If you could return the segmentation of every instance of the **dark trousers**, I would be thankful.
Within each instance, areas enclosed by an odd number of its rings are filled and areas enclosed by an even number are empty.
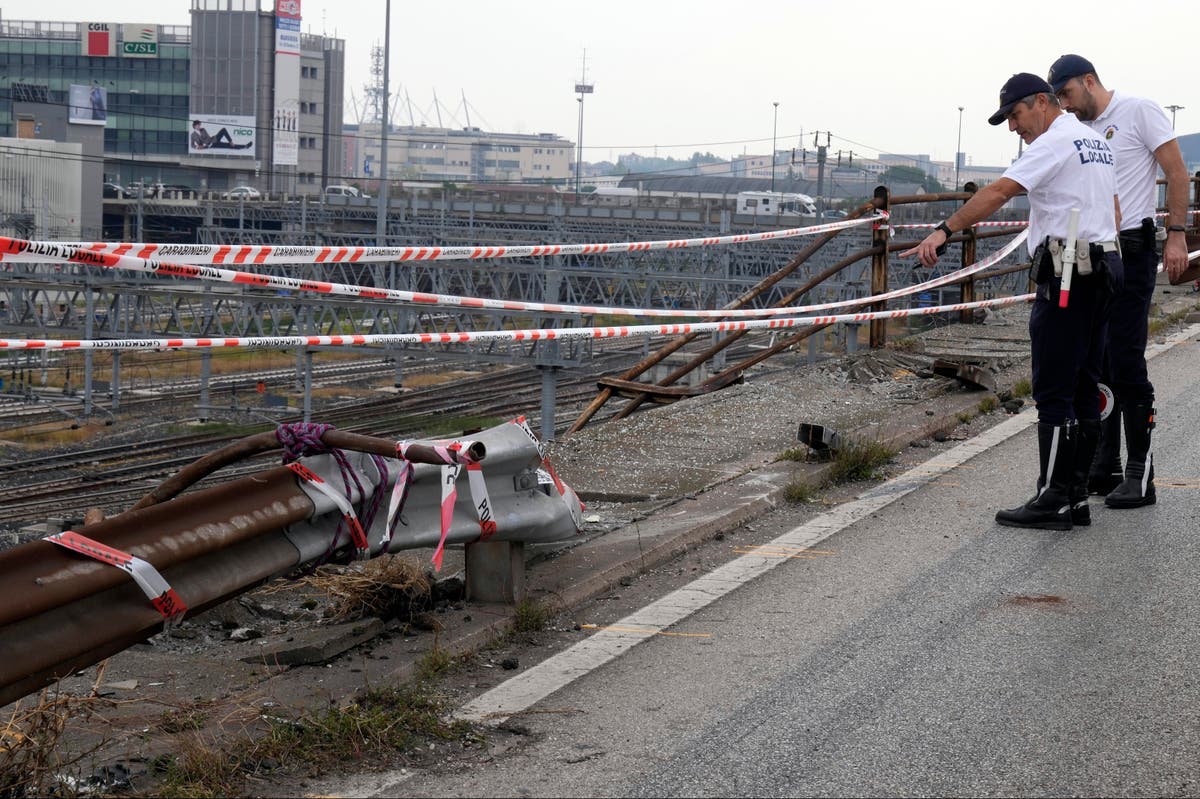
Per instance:
[[[1097,385],[1103,366],[1105,333],[1111,298],[1122,282],[1123,270],[1120,257],[1115,253],[1104,253],[1103,266],[1099,264],[1091,276],[1073,276],[1067,309],[1058,308],[1059,280],[1055,277],[1038,284],[1029,324],[1031,343],[1033,397],[1037,405],[1039,422],[1052,425],[1062,425],[1073,419],[1095,420],[1099,418],[1099,391]]]
[[[1125,279],[1123,289],[1117,291],[1112,300],[1106,344],[1107,354],[1103,381],[1111,387],[1119,402],[1128,407],[1154,405],[1154,389],[1148,377],[1145,352],[1148,336],[1148,316],[1156,281],[1158,260],[1153,237],[1153,223],[1134,230],[1123,232],[1120,236]]]

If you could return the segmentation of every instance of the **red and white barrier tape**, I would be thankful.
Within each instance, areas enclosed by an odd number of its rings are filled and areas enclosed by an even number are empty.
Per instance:
[[[1023,228],[1028,226],[1028,221],[983,221],[971,226],[977,228],[991,227],[1012,228]],[[880,229],[886,227],[893,230],[912,229],[932,229],[938,226],[940,223],[911,223],[887,225],[885,224],[876,224],[873,229]]]
[[[910,229],[929,229],[936,228],[939,223],[911,223],[887,225],[876,223],[872,229],[880,229],[886,226],[893,230]],[[987,227],[1027,227],[1028,221],[985,221],[980,222],[973,226],[978,228]],[[1155,212],[1155,218],[1163,218],[1170,215],[1166,212]],[[1186,215],[1195,215],[1200,214],[1200,210],[1187,210]]]
[[[462,466],[458,464],[448,465],[441,466],[441,487],[442,485],[440,516],[440,536],[433,555],[432,560],[435,570],[440,572],[442,565],[445,545],[452,522],[454,505],[457,499],[457,493],[456,482]]]
[[[351,540],[354,545],[356,559],[365,559],[369,557],[369,543],[368,538],[348,498],[336,490],[318,475],[297,461],[286,464],[299,478],[332,500],[341,512],[349,530]]]
[[[537,448],[541,462],[539,480],[543,474],[548,481],[554,485],[555,489],[569,511],[577,531],[582,528],[582,512],[586,507],[576,494],[573,489],[558,477],[548,457],[547,445],[533,432],[523,415],[512,421],[527,435]]]
[[[92,252],[149,259],[167,259],[180,264],[232,264],[314,263],[318,264],[423,261],[451,261],[572,255],[613,254],[743,244],[813,235],[865,225],[887,216],[881,211],[879,215],[811,226],[746,234],[637,242],[503,246],[499,245],[475,245],[455,247],[339,247],[133,243],[77,242],[62,245]],[[32,252],[3,254],[21,260],[37,260],[40,255],[36,250],[53,242],[31,242],[35,247]]]
[[[46,540],[65,548],[118,568],[129,574],[164,619],[164,629],[168,629],[181,621],[187,610],[187,606],[154,566],[147,561],[69,530],[47,536]]]
[[[445,463],[441,468],[442,493],[440,511],[440,535],[432,560],[436,571],[441,571],[445,545],[452,522],[454,505],[457,499],[456,483],[464,465],[467,469],[472,500],[480,525],[480,540],[485,540],[496,532],[491,503],[483,477],[481,465],[471,457],[470,451],[476,442],[465,441],[436,442],[431,445],[434,451]],[[381,552],[386,552],[391,537],[390,533],[397,515],[402,512],[411,484],[414,468],[407,458],[408,449],[415,443],[427,444],[423,442],[396,442],[396,450],[401,470],[392,491]]]
[[[441,295],[263,275],[204,266],[161,263],[133,257],[99,253],[53,244],[35,246],[42,251],[42,257],[97,266],[212,281],[374,299],[388,299],[424,305],[541,313],[683,318],[746,318],[775,317],[882,301],[927,290],[987,268],[1012,252],[1027,234],[1023,233],[1000,250],[974,265],[934,280],[871,297],[804,306],[779,308],[687,310],[673,309],[645,309],[513,301],[453,295]],[[28,250],[35,245],[30,242],[0,237],[0,252]]]
[[[94,340],[20,339],[0,339],[0,349],[77,349],[81,350],[226,348],[247,347],[319,347],[418,344],[464,344],[468,343],[618,338],[651,335],[677,336],[693,333],[783,329],[843,323],[859,323],[882,319],[892,319],[1006,305],[1031,299],[1033,294],[941,306],[846,314],[764,320],[749,320],[607,327],[554,328],[526,330],[407,334],[379,334],[336,336],[300,336],[243,338],[203,338]]]

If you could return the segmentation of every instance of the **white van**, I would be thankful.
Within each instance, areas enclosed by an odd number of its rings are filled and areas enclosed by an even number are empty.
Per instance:
[[[356,187],[348,185],[330,185],[325,187],[324,192],[324,196],[328,198],[335,197],[345,197],[368,198],[368,196],[361,192]]]

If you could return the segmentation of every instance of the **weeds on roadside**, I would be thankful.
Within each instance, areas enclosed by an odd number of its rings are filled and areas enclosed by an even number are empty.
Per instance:
[[[198,702],[193,705],[174,709],[163,714],[158,723],[158,728],[167,734],[175,734],[189,731],[200,731],[210,718],[206,706],[212,702]]]
[[[996,410],[999,406],[999,400],[993,394],[985,397],[979,402],[978,409],[981,415],[990,413]]]
[[[458,658],[447,650],[439,646],[436,637],[433,646],[416,661],[414,674],[422,681],[429,681],[446,671],[458,662]]]
[[[1012,395],[1015,397],[1024,397],[1032,395],[1032,385],[1030,379],[1026,378],[1021,378],[1014,383],[1012,390]]]
[[[783,495],[785,500],[790,503],[797,504],[802,504],[812,502],[818,492],[812,485],[800,479],[794,479],[785,486]]]
[[[1148,323],[1148,335],[1155,336],[1174,326],[1188,315],[1193,312],[1194,308],[1187,308],[1178,310],[1168,314],[1150,319]]]
[[[876,476],[882,466],[896,456],[897,452],[879,441],[852,441],[836,451],[828,478],[829,482],[835,484],[870,479]]]
[[[37,697],[35,705],[26,705],[24,700],[15,705],[8,719],[0,722],[0,797],[69,796],[79,792],[78,781],[69,776],[78,764],[99,748],[101,743],[81,753],[66,753],[60,746],[60,740],[70,720],[89,716],[93,708],[94,699],[60,695],[47,688]]]
[[[778,460],[783,460],[795,462],[803,462],[807,461],[809,451],[807,447],[792,447],[779,454]]]
[[[426,685],[420,683],[364,691],[349,704],[304,714],[296,719],[270,718],[265,734],[239,736],[220,746],[197,736],[188,739],[177,753],[157,758],[150,768],[159,774],[159,783],[152,788],[154,797],[209,797],[246,795],[247,779],[300,763],[304,773],[317,774],[335,766],[368,759],[374,762],[391,757],[410,757],[430,741],[475,740],[475,735],[467,723],[444,721],[445,702]]]
[[[515,633],[529,633],[538,632],[545,629],[553,615],[551,609],[544,603],[533,599],[525,598],[516,604],[512,626]]]

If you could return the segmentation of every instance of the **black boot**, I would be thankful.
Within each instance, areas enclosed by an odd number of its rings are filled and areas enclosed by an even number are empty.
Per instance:
[[[1127,450],[1127,461],[1123,482],[1105,497],[1105,505],[1115,509],[1129,509],[1155,504],[1156,496],[1152,454],[1150,450],[1151,432],[1155,426],[1155,409],[1147,404],[1123,408],[1123,413]]]
[[[1091,484],[1089,472],[1094,463],[1098,442],[1102,435],[1102,422],[1098,420],[1079,420],[1075,429],[1076,443],[1071,485],[1069,492],[1072,522],[1075,526],[1089,526],[1091,520],[1088,499]]]
[[[1091,465],[1087,480],[1088,494],[1103,496],[1114,490],[1124,479],[1121,461],[1121,434],[1122,414],[1114,399],[1114,405],[1108,417],[1099,423],[1100,427],[1099,440],[1094,461]]]
[[[1072,530],[1071,504],[1069,498],[1069,490],[1074,464],[1074,438],[1069,424],[1057,425],[1038,423],[1039,458],[1042,475],[1038,481],[1039,489],[1037,494],[1020,507],[996,512],[996,522],[1007,526],[1054,530]]]

